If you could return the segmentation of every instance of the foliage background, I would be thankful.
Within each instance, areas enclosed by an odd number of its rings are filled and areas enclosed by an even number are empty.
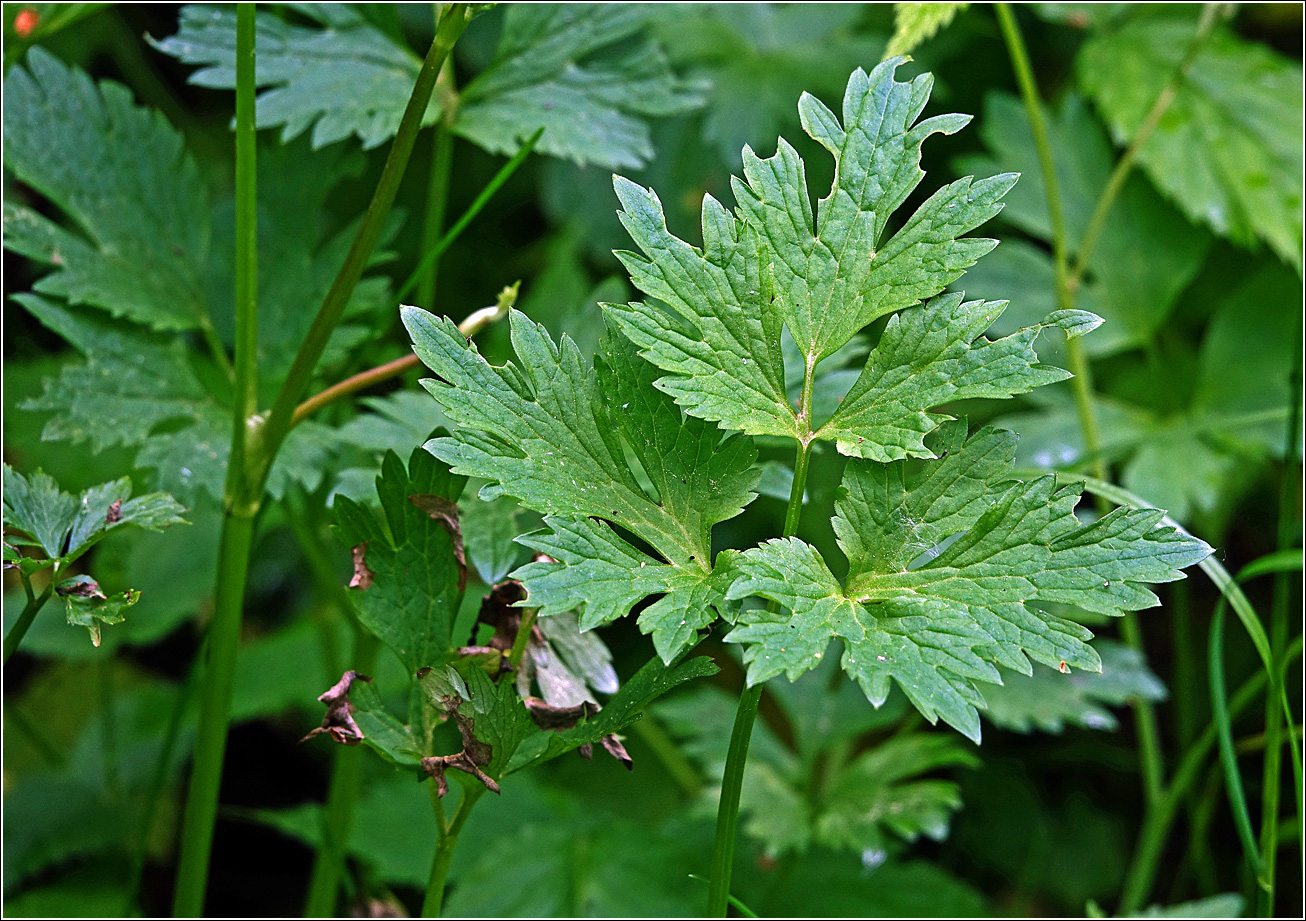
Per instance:
[[[1109,319],[1089,339],[1108,454],[1119,483],[1163,506],[1214,546],[1230,571],[1274,549],[1280,478],[1297,473],[1283,458],[1284,424],[1226,425],[1220,420],[1286,406],[1302,281],[1290,247],[1258,244],[1258,218],[1219,220],[1190,188],[1166,183],[1182,164],[1160,160],[1134,172],[1103,235],[1080,305]],[[6,914],[121,913],[136,846],[133,837],[169,711],[188,670],[211,599],[218,508],[201,493],[169,483],[189,509],[193,527],[119,537],[84,562],[105,587],[143,589],[142,600],[97,650],[47,611],[4,672],[4,878]],[[988,723],[972,764],[936,772],[959,781],[962,805],[947,836],[862,854],[773,855],[748,835],[734,891],[760,914],[1080,914],[1090,898],[1112,906],[1134,845],[1141,798],[1133,718],[1117,707],[1115,732],[1070,725],[1058,734],[1004,731]],[[307,554],[295,528],[325,532],[325,521],[295,515],[295,499],[267,514],[256,549],[209,901],[210,913],[279,915],[299,912],[330,763],[325,745],[296,742],[321,716],[315,696],[334,679],[315,622],[334,617],[335,588],[349,573],[348,550],[326,539],[327,558]],[[629,738],[635,772],[599,757],[591,765],[569,756],[516,779],[474,816],[454,861],[450,914],[695,914],[705,894],[685,874],[703,871],[711,839],[711,814],[640,735]],[[765,154],[779,132],[808,157],[814,189],[828,185],[828,160],[802,145],[795,102],[804,89],[833,103],[852,68],[878,63],[893,27],[890,5],[658,6],[648,28],[678,73],[702,82],[704,106],[651,122],[652,162],[625,175],[661,194],[673,232],[694,240],[695,214],[704,191],[729,202],[728,179],[746,142]],[[627,247],[607,169],[533,155],[442,260],[435,310],[460,319],[521,278],[523,311],[593,349],[600,301],[631,293],[611,249]],[[969,295],[1012,299],[1011,327],[1050,313],[1054,291],[1037,163],[993,12],[976,6],[914,52],[907,74],[931,70],[938,80],[930,110],[975,113],[971,129],[925,146],[926,191],[969,172],[1022,171],[1005,212],[983,232],[1004,242],[959,283]],[[1105,12],[1051,4],[1018,10],[1050,114],[1072,228],[1083,223],[1113,160],[1110,94],[1131,86],[1129,27],[1141,14],[1120,4]],[[62,60],[126,86],[180,129],[210,184],[229,189],[231,93],[188,83],[192,70],[148,44],[177,31],[177,7],[121,5],[94,13],[41,43]],[[40,440],[50,413],[21,409],[76,353],[8,296],[31,289],[45,267],[4,253],[4,460],[23,472],[43,468],[71,491],[123,475],[156,488],[131,451]],[[326,240],[363,209],[385,153],[349,138],[314,151],[303,137],[281,148],[278,131],[261,132],[260,184],[269,222],[314,221]],[[371,763],[351,861],[357,898],[398,899],[412,909],[426,878],[433,828],[421,794],[380,763]],[[1210,719],[1203,662],[1214,591],[1201,576],[1162,589],[1165,606],[1142,617],[1149,666],[1170,691],[1158,708],[1166,751],[1172,755]],[[1216,771],[1204,775],[1171,841],[1154,900],[1167,903],[1240,889],[1239,848]],[[405,454],[427,434],[431,404],[377,403],[379,397],[418,391],[415,372],[358,402],[336,404],[319,416],[339,441],[321,462],[324,481],[348,491],[370,481],[380,447]],[[723,673],[664,705],[659,718],[698,770],[720,758],[740,668],[716,635],[704,643]],[[1068,388],[1021,405],[970,409],[972,425],[997,416],[1019,432],[1025,463],[1073,462],[1079,445]],[[425,131],[400,193],[388,260],[371,273],[397,286],[417,260],[431,148]],[[164,805],[149,831],[138,911],[167,912],[184,758],[166,776]],[[1301,60],[1300,5],[1245,5],[1228,26],[1259,52]],[[408,346],[393,317],[373,309],[341,367],[348,373],[403,355]],[[449,215],[460,214],[504,160],[462,140],[455,142]],[[476,19],[455,52],[460,87],[491,61],[501,10]],[[723,545],[747,545],[754,530],[777,532],[784,502],[764,498],[718,533]],[[628,618],[602,631],[624,677],[646,660],[650,645]],[[865,701],[834,712],[865,739],[882,740],[902,710],[868,715]],[[814,509],[829,511],[842,460],[819,455],[810,486]],[[766,695],[762,715],[780,747],[795,741],[780,695]],[[1281,860],[1280,906],[1300,904],[1296,838]],[[1255,671],[1252,646],[1229,631],[1230,686]],[[398,24],[415,49],[430,39],[429,15],[404,4]],[[56,213],[5,173],[5,197]],[[492,361],[506,355],[506,329],[493,329],[479,340]],[[1258,801],[1259,757],[1243,762],[1250,795]],[[1258,610],[1269,609],[1268,580],[1247,589]],[[5,4],[6,62],[19,4]],[[5,582],[5,622],[12,621],[17,585]],[[1288,690],[1300,697],[1300,668],[1293,667]]]

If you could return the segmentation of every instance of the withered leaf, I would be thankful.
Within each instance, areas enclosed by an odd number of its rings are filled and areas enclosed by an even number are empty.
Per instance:
[[[88,578],[83,580],[71,582],[57,586],[55,590],[58,595],[69,597],[76,597],[102,600],[106,598],[98,583]]]
[[[474,731],[474,720],[460,712],[462,701],[453,697],[447,697],[443,699],[449,714],[458,726],[463,743],[463,750],[453,755],[428,757],[422,758],[421,767],[437,783],[437,794],[443,798],[448,789],[445,773],[448,768],[459,769],[477,778],[492,792],[500,794],[500,786],[480,769],[490,763],[494,753],[491,745],[476,738]]]
[[[347,587],[363,590],[370,588],[373,582],[374,574],[367,566],[365,559],[366,552],[369,542],[364,542],[354,547],[351,552],[354,570],[354,574]]]
[[[572,706],[554,706],[536,697],[526,697],[524,702],[534,722],[543,730],[561,731],[573,728],[582,718],[591,719],[601,710],[596,704],[588,701]],[[612,756],[623,763],[629,771],[633,768],[633,761],[616,735],[608,734],[600,739],[601,744]],[[587,760],[592,759],[592,744],[585,743],[577,748],[581,756]]]
[[[467,578],[467,569],[463,536],[459,520],[459,511],[457,503],[437,494],[415,494],[408,497],[410,502],[447,530],[451,538],[453,552],[459,568],[459,592],[465,590]]]
[[[353,718],[354,706],[349,700],[349,691],[354,681],[372,682],[372,677],[360,675],[355,671],[351,670],[345,672],[337,683],[317,698],[321,702],[326,705],[327,711],[321,726],[314,729],[301,739],[301,743],[321,733],[325,733],[338,743],[351,746],[361,744],[365,737]]]

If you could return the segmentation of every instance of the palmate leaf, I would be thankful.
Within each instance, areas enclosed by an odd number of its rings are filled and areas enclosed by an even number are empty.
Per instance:
[[[209,321],[200,271],[208,253],[210,232],[208,196],[195,162],[183,149],[183,137],[158,113],[135,105],[127,88],[108,81],[96,85],[86,74],[66,66],[38,46],[5,78],[4,141],[6,169],[64,212],[74,227],[61,226],[8,196],[4,206],[4,247],[55,269],[36,283],[36,290],[76,305],[89,304],[159,329],[192,329]]]
[[[1148,667],[1142,655],[1129,647],[1102,640],[1093,644],[1102,661],[1102,673],[1083,672],[1061,673],[1058,669],[1036,667],[1031,675],[1003,674],[1003,685],[985,689],[986,708],[984,716],[998,727],[1027,733],[1033,729],[1059,734],[1067,723],[1093,729],[1114,730],[1119,723],[1106,705],[1117,706],[1136,700],[1155,701],[1166,699],[1166,688]]]
[[[1081,490],[1055,487],[1052,476],[1024,482],[1008,482],[1016,436],[986,427],[967,439],[963,421],[943,425],[930,445],[939,458],[912,476],[902,461],[887,465],[856,461],[848,464],[834,519],[836,535],[849,563],[849,577],[841,584],[814,548],[795,538],[771,541],[743,553],[730,597],[762,596],[779,603],[788,613],[746,612],[727,640],[743,644],[750,685],[785,672],[791,679],[816,666],[833,636],[844,641],[843,665],[877,706],[888,697],[891,677],[929,721],[941,718],[975,740],[980,734],[977,708],[985,705],[975,682],[1000,682],[996,664],[1030,674],[1029,657],[1049,665],[1101,671],[1099,656],[1084,642],[1092,635],[1084,627],[1040,610],[1039,602],[1069,604],[1107,615],[1142,609],[1159,603],[1140,583],[1172,581],[1212,551],[1205,543],[1158,526],[1160,512],[1118,509],[1088,525],[1074,517]]]
[[[731,555],[712,565],[711,526],[736,515],[753,499],[755,449],[745,436],[723,436],[715,427],[686,416],[651,384],[655,373],[618,338],[607,338],[594,368],[587,367],[569,337],[555,344],[543,329],[516,311],[509,315],[513,345],[520,364],[491,367],[450,321],[407,306],[402,314],[418,355],[441,379],[423,382],[458,429],[455,435],[431,440],[426,447],[458,473],[491,481],[480,493],[484,500],[507,494],[544,515],[549,529],[520,540],[557,561],[532,563],[516,572],[543,615],[565,612],[584,604],[580,626],[585,631],[627,613],[634,604],[653,593],[664,596],[640,615],[640,628],[652,635],[658,652],[668,663],[693,640],[698,630],[731,609],[725,598]],[[627,539],[614,526],[648,544],[647,550]]]
[[[596,163],[612,169],[641,167],[654,155],[646,119],[683,113],[702,104],[701,86],[675,78],[660,48],[650,42],[630,42],[649,23],[653,8],[637,4],[510,4],[505,9],[503,29],[494,60],[463,92],[453,131],[493,153],[512,153],[542,125],[546,128],[535,149],[554,156],[568,158],[579,164]]]
[[[999,200],[1017,179],[1014,174],[956,181],[932,195],[895,235],[885,236],[888,219],[925,176],[919,165],[921,143],[932,133],[955,133],[970,119],[961,115],[936,116],[914,124],[928,98],[933,79],[926,74],[907,84],[892,79],[900,58],[851,77],[844,98],[842,121],[814,97],[805,94],[798,105],[805,131],[836,157],[835,181],[813,216],[802,159],[783,138],[775,156],[765,160],[744,149],[744,180],[732,181],[739,211],[733,216],[711,196],[704,200],[701,251],[670,234],[657,195],[621,178],[616,179],[622,221],[643,254],[618,253],[637,287],[662,304],[605,305],[606,312],[646,358],[668,374],[656,383],[690,414],[746,433],[835,440],[842,451],[885,460],[924,452],[919,439],[944,417],[925,413],[942,400],[1021,393],[1065,375],[1037,365],[1030,346],[1038,326],[991,345],[982,357],[970,345],[1005,305],[944,299],[915,307],[944,289],[996,243],[962,236],[1001,210]],[[847,401],[824,428],[786,396],[781,332],[786,329],[799,349],[807,377],[873,319],[904,310]],[[1085,315],[1062,315],[1044,321],[1076,332],[1085,328]]]

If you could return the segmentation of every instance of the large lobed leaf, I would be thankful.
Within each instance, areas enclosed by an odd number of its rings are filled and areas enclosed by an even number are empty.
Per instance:
[[[935,192],[895,234],[886,234],[889,218],[924,178],[919,165],[921,143],[933,133],[955,133],[970,118],[947,114],[917,122],[933,83],[929,74],[901,84],[892,78],[901,58],[850,77],[840,118],[809,94],[798,104],[804,130],[836,158],[833,187],[813,213],[802,159],[783,138],[774,157],[763,159],[744,149],[744,179],[732,181],[738,209],[734,216],[710,195],[703,201],[701,250],[670,234],[658,196],[624,179],[616,179],[622,221],[643,254],[618,253],[637,287],[664,306],[649,302],[605,306],[605,310],[645,357],[667,374],[656,383],[692,415],[747,433],[834,440],[843,452],[884,460],[925,453],[919,439],[943,418],[927,414],[939,402],[973,396],[1008,396],[1062,378],[1064,373],[1040,367],[1030,346],[1040,325],[995,343],[972,344],[1005,305],[948,298],[915,306],[935,296],[996,243],[963,236],[1001,210],[1000,199],[1017,179],[1014,174],[959,180]],[[851,395],[824,426],[787,396],[781,336],[786,330],[798,348],[806,379],[872,320],[901,311]],[[1086,316],[1058,314],[1045,321],[1075,335],[1087,329]]]
[[[507,494],[546,516],[548,529],[520,540],[557,562],[533,562],[515,573],[544,615],[563,613],[584,604],[580,628],[587,630],[621,616],[649,594],[664,596],[640,614],[640,628],[652,634],[659,654],[670,663],[720,611],[727,612],[728,558],[712,567],[711,526],[736,515],[753,499],[755,449],[747,437],[722,435],[715,427],[686,416],[651,384],[656,372],[634,355],[621,338],[607,338],[594,368],[588,367],[568,336],[555,344],[543,329],[515,310],[510,316],[512,340],[520,365],[490,366],[448,320],[408,306],[402,314],[418,355],[441,379],[423,382],[458,429],[455,435],[427,441],[427,448],[458,473],[490,481],[480,494],[485,500]],[[648,545],[648,551],[622,535],[626,531]]]
[[[1030,658],[1060,668],[1102,669],[1085,628],[1041,610],[1040,603],[1070,604],[1097,613],[1114,614],[1154,606],[1158,600],[1140,583],[1172,581],[1212,551],[1204,543],[1159,525],[1161,512],[1118,509],[1091,523],[1081,522],[1073,513],[1081,495],[1078,487],[1055,488],[1053,477],[1008,482],[1016,436],[987,427],[967,439],[964,421],[942,426],[931,445],[939,458],[912,475],[903,461],[887,465],[853,461],[847,467],[834,518],[836,536],[849,564],[848,578],[841,584],[814,548],[795,538],[771,541],[743,553],[730,597],[761,596],[778,603],[787,613],[748,612],[727,639],[743,645],[752,685],[784,672],[792,679],[818,664],[832,636],[844,641],[843,665],[877,706],[887,698],[892,678],[929,721],[941,718],[974,739],[980,735],[977,709],[985,705],[975,682],[1001,683],[996,664],[1030,674]]]

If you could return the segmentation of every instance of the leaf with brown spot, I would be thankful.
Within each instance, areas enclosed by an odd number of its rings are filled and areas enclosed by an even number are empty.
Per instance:
[[[459,568],[459,591],[464,591],[467,579],[467,570],[464,541],[459,520],[459,511],[457,503],[437,494],[415,494],[408,497],[410,502],[416,507],[426,513],[449,533],[452,543],[453,552]]]
[[[345,672],[337,683],[316,699],[326,705],[327,711],[321,725],[311,731],[301,739],[301,743],[319,734],[326,733],[333,740],[341,744],[352,746],[361,744],[365,737],[354,718],[354,707],[349,698],[350,689],[355,681],[372,682],[372,677],[359,675],[356,671],[350,670]]]
[[[370,588],[374,579],[374,574],[367,566],[365,558],[369,541],[364,542],[352,548],[351,554],[354,570],[354,574],[347,587],[362,590]]]
[[[399,656],[410,676],[422,667],[446,660],[454,647],[453,628],[462,599],[466,573],[455,521],[430,511],[452,506],[466,480],[451,475],[448,468],[420,447],[413,451],[406,466],[393,451],[386,454],[377,483],[377,494],[383,517],[343,495],[335,498],[336,535],[346,547],[366,547],[362,552],[366,573],[358,568],[359,553],[355,551],[355,585],[348,594],[363,626]]]

